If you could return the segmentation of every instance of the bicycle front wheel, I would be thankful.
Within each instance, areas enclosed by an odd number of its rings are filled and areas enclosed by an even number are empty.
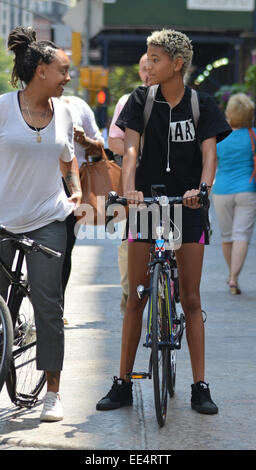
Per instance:
[[[176,375],[176,366],[177,352],[174,347],[174,340],[176,336],[178,328],[176,310],[175,298],[174,293],[171,302],[171,308],[169,316],[170,330],[171,338],[171,342],[173,346],[168,352],[167,367],[167,385],[170,398],[173,397],[175,393]],[[168,292],[166,292],[166,296],[168,296]],[[169,304],[169,298],[168,300],[168,306]]]
[[[169,396],[173,397],[175,393],[176,373],[176,351],[177,350],[173,349],[168,352],[167,366],[168,373],[167,376],[167,380]]]
[[[28,293],[26,295],[22,294],[22,297],[17,296],[17,302],[20,302],[20,305],[14,332],[14,342],[12,362],[10,370],[6,380],[7,389],[12,402],[21,407],[30,407],[35,404],[42,389],[46,381],[44,372],[36,369],[36,329],[34,315],[34,311],[32,303]]]
[[[12,355],[13,337],[13,329],[11,316],[8,308],[3,298],[0,295],[0,391],[1,391],[6,379],[7,374],[10,367]]]
[[[165,424],[167,409],[167,399],[168,381],[167,374],[169,351],[168,347],[169,333],[168,310],[166,304],[165,290],[167,278],[160,263],[155,265],[153,276],[151,302],[151,333],[152,355],[152,363],[155,405],[156,413],[158,423],[161,427]]]

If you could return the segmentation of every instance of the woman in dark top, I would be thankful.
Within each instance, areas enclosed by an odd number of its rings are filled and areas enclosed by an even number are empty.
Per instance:
[[[198,93],[200,116],[197,126],[194,121],[191,104],[191,89],[184,86],[184,75],[191,63],[193,53],[191,43],[185,34],[171,30],[155,31],[147,40],[148,50],[148,69],[151,85],[159,84],[150,117],[145,132],[143,151],[139,165],[136,170],[136,160],[139,153],[141,135],[144,130],[143,113],[148,87],[139,87],[132,93],[117,122],[125,132],[125,152],[123,160],[123,181],[124,193],[128,199],[143,201],[144,196],[151,196],[151,184],[166,184],[167,196],[182,195],[187,198],[182,209],[182,245],[176,252],[179,275],[181,302],[186,318],[186,331],[192,367],[193,378],[191,404],[192,408],[202,413],[213,414],[218,412],[218,408],[212,400],[208,386],[205,382],[204,351],[204,328],[200,298],[200,284],[204,250],[204,244],[209,243],[203,230],[197,195],[200,182],[206,182],[210,190],[214,178],[216,166],[216,142],[226,137],[231,130],[224,117],[211,97],[205,93]],[[132,370],[141,333],[142,316],[146,300],[142,301],[138,299],[136,288],[139,284],[147,286],[149,281],[148,266],[150,245],[149,240],[144,238],[129,243],[128,260],[129,294],[123,325],[120,371],[120,379],[115,378],[112,388],[108,394],[98,402],[96,409],[101,410],[108,410],[132,404],[132,384],[128,375]]]

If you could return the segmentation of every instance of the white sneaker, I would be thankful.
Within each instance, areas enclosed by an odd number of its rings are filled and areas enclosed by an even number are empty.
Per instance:
[[[42,412],[40,417],[40,421],[59,421],[63,419],[63,410],[59,394],[57,393],[51,392],[47,392],[43,400],[44,404]]]

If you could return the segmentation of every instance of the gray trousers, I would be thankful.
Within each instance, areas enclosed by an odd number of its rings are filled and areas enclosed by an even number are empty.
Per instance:
[[[213,194],[213,201],[221,232],[222,242],[231,242],[235,240],[244,241],[250,244],[254,226],[256,222],[256,192],[242,192],[244,193],[223,194],[225,195]]]
[[[37,335],[37,367],[39,370],[52,371],[58,371],[62,370],[64,355],[64,339],[63,306],[62,277],[63,256],[60,258],[53,257],[49,258],[40,253],[33,252],[26,255],[27,271],[31,294],[31,298],[34,310]],[[65,222],[55,222],[36,230],[28,232],[25,235],[40,243],[64,254],[66,249],[66,227]],[[16,250],[12,243],[8,241],[0,243],[0,254],[1,258],[8,266],[12,266]],[[0,269],[0,293],[6,300],[8,288],[8,281],[4,273]]]

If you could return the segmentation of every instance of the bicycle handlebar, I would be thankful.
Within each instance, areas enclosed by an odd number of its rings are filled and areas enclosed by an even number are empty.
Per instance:
[[[36,252],[40,252],[46,256],[48,257],[52,257],[54,256],[59,258],[63,255],[61,253],[54,250],[41,244],[36,242],[28,237],[24,235],[16,234],[7,230],[6,230],[4,226],[0,225],[0,235],[6,238],[3,239],[6,240],[12,240],[16,242],[24,251],[32,252],[32,251]]]
[[[133,202],[149,205],[155,203],[162,205],[166,205],[170,204],[171,206],[175,204],[182,204],[185,199],[190,199],[190,197],[185,198],[182,196],[174,196],[170,197],[164,196],[154,196],[152,197],[145,197],[143,201],[133,200]],[[199,198],[201,206],[203,209],[203,214],[205,229],[208,230],[210,229],[210,225],[208,213],[210,202],[208,196],[208,188],[206,183],[201,183],[200,190],[196,196]],[[106,212],[110,205],[115,204],[119,204],[124,206],[128,206],[128,199],[124,197],[120,197],[116,192],[113,191],[108,194],[108,199],[106,203]],[[106,216],[106,228],[108,223],[112,220],[114,216],[112,215],[110,216]]]
[[[177,204],[182,204],[185,199],[190,199],[191,197],[175,196],[168,197],[166,196],[154,196],[152,197],[145,197],[143,201],[133,199],[132,201],[139,203],[144,203],[148,205],[155,203],[164,205],[168,200],[168,204],[172,205]],[[108,195],[108,199],[106,204],[106,208],[113,204],[119,204],[124,206],[128,205],[128,201],[129,199],[124,197],[120,197],[116,192],[112,191]],[[199,197],[200,201],[202,205],[207,205],[208,197],[208,191],[206,183],[201,183],[200,190],[196,196]]]

